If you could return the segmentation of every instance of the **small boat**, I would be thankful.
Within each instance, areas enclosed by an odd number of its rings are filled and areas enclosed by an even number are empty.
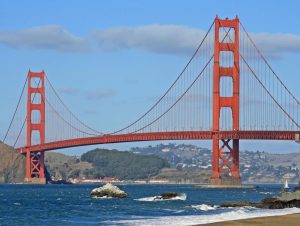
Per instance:
[[[284,193],[285,192],[289,191],[289,187],[287,179],[286,178],[283,188]]]

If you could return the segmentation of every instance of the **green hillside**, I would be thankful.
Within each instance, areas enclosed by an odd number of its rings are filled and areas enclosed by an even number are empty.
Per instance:
[[[150,156],[139,155],[129,152],[122,151],[122,152],[115,150],[96,149],[86,153],[81,156],[81,161],[92,163],[93,167],[92,169],[87,169],[85,173],[87,177],[92,178],[100,178],[105,176],[109,176],[116,177],[122,180],[130,180],[148,178],[157,175],[162,168],[169,166],[167,161],[157,156],[150,155]]]

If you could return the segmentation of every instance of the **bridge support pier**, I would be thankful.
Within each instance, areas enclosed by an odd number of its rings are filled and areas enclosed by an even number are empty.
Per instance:
[[[45,140],[45,76],[44,71],[38,73],[34,73],[30,71],[28,73],[28,87],[27,110],[27,148],[33,145],[44,144]],[[26,183],[45,184],[46,182],[45,174],[44,157],[44,152],[30,152],[28,149],[26,152],[26,172],[25,181]],[[33,132],[39,136],[39,138],[33,136]]]
[[[230,130],[239,131],[239,93],[240,87],[239,54],[239,19],[237,18],[230,20],[228,19],[222,20],[216,17],[215,22],[214,60],[213,83],[213,129],[212,162],[212,174],[210,183],[213,185],[240,185],[239,162],[239,139],[230,139],[220,138],[220,124],[221,108],[229,108],[232,114],[232,118],[222,119],[232,123],[231,128],[225,128],[225,130]],[[221,79],[225,77],[231,77],[233,90],[232,95],[226,96],[221,94]],[[234,63],[230,66],[223,64],[225,59],[220,57],[222,52],[229,53],[232,57],[231,61]],[[230,30],[233,30],[234,36],[229,38],[227,36]],[[220,37],[220,30],[226,31],[224,37]]]
[[[26,156],[26,170],[25,181],[26,183],[39,184],[46,184],[46,179],[44,169],[44,152],[31,152],[27,151]]]
[[[213,139],[213,166],[211,178],[210,183],[213,185],[240,185],[241,183],[240,175],[239,170],[239,140],[221,139],[221,146],[220,141],[218,137]]]

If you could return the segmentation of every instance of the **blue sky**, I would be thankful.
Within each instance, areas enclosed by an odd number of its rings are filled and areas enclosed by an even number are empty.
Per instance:
[[[234,17],[238,15],[243,24],[250,33],[261,35],[261,47],[275,70],[298,99],[300,96],[298,68],[300,60],[300,21],[297,16],[300,8],[298,1],[196,1],[155,1],[54,1],[25,1],[1,0],[0,5],[0,54],[1,66],[0,99],[1,107],[0,130],[1,138],[7,128],[28,70],[38,71],[44,70],[64,101],[78,116],[97,129],[106,132],[125,126],[147,110],[153,103],[170,85],[187,62],[197,45],[196,34],[206,31],[217,14],[221,17]],[[299,151],[298,146],[292,142],[251,141],[243,141],[240,149],[261,150],[280,152]],[[142,146],[159,142],[150,143],[132,143],[109,145],[103,145],[102,147],[126,149],[136,145]],[[88,147],[63,151],[70,154],[77,154],[92,148]],[[195,142],[185,141],[185,143],[192,143],[202,146],[210,147],[210,142]],[[178,39],[165,39],[175,32],[179,32]],[[129,36],[128,32],[136,32],[136,37]],[[278,57],[272,57],[274,53]]]

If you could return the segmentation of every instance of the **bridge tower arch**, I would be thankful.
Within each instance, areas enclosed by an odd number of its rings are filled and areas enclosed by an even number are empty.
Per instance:
[[[44,71],[37,73],[29,71],[28,74],[28,86],[27,109],[27,135],[26,146],[30,147],[37,144],[45,144],[45,75]],[[32,183],[46,184],[45,172],[44,159],[44,152],[32,152],[28,149],[25,154],[26,156],[26,169],[25,182]],[[35,133],[38,137],[38,141],[33,142],[34,134]],[[33,119],[34,111],[38,115],[37,119]]]
[[[215,22],[214,58],[213,79],[213,132],[212,165],[211,184],[216,185],[228,184],[232,185],[236,184],[236,185],[240,184],[239,161],[239,139],[228,139],[219,136],[220,128],[220,116],[222,108],[230,108],[232,113],[232,119],[224,119],[227,120],[232,121],[232,131],[239,131],[239,103],[240,81],[239,58],[239,21],[238,17],[231,20],[227,19],[223,20],[216,17]],[[232,82],[233,92],[232,96],[221,96],[220,89],[221,77],[232,77]],[[220,56],[222,51],[226,51],[231,52],[233,64],[231,67],[222,67]],[[229,33],[229,29],[233,29],[234,37],[220,39],[220,30]]]

